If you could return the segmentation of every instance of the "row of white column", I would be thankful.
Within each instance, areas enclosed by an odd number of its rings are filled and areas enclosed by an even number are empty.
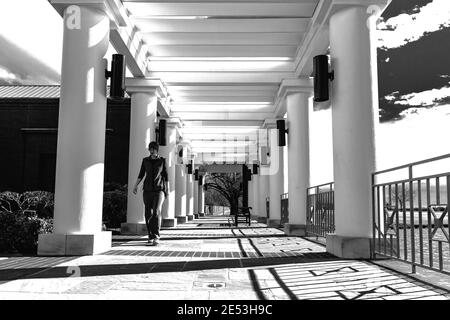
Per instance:
[[[106,114],[106,83],[104,73],[106,65],[103,59],[109,44],[109,19],[106,13],[93,7],[80,6],[80,26],[74,29],[71,12],[64,12],[64,28],[61,85],[55,194],[54,233],[39,236],[38,255],[85,255],[104,251],[111,246],[111,232],[101,232]],[[327,239],[327,250],[339,256],[350,257],[367,257],[371,228],[371,174],[375,169],[375,126],[378,114],[377,91],[376,49],[371,31],[375,30],[375,21],[369,19],[366,7],[356,5],[343,8],[334,13],[329,21],[331,58],[336,74],[332,89],[332,105],[336,234]],[[306,188],[309,184],[309,150],[308,121],[310,92],[296,92],[287,94],[286,103],[289,132],[288,145],[289,171],[289,202],[290,222],[301,230],[305,225],[306,213]],[[129,186],[133,185],[149,142],[155,139],[155,123],[157,103],[156,88],[148,87],[129,91],[132,96],[129,169]],[[276,223],[280,218],[280,196],[283,192],[283,149],[277,146],[277,129],[270,128],[270,164],[268,168],[261,167],[260,176],[253,179],[257,182],[253,188],[253,202],[257,205],[259,214],[264,216],[265,198],[270,196],[269,223]],[[169,179],[169,193],[163,207],[163,217],[168,225],[175,224],[179,216],[190,215],[191,198],[189,182],[183,183],[184,170],[176,170],[176,121],[169,120],[167,134],[168,144],[159,151],[167,160]],[[141,195],[135,196],[129,190],[127,224],[143,226],[143,203]],[[203,189],[192,181],[194,212],[203,212],[204,195]]]
[[[327,251],[343,258],[370,258],[371,218],[371,173],[376,170],[375,136],[378,119],[378,98],[376,50],[373,34],[375,27],[375,20],[371,18],[365,6],[352,6],[338,11],[330,18],[330,54],[335,76],[331,90],[334,180],[335,184],[334,202],[335,210],[335,233],[327,236]],[[289,89],[285,98],[288,128],[288,190],[283,190],[283,153],[277,143],[278,130],[269,127],[271,162],[265,173],[261,169],[259,175],[254,175],[252,179],[254,195],[252,204],[260,217],[266,216],[265,198],[270,197],[268,225],[279,225],[281,216],[281,194],[289,191],[289,224],[285,225],[285,231],[290,234],[305,235],[307,213],[306,202],[306,192],[310,184],[309,117],[312,112],[312,88],[303,87]]]
[[[79,6],[77,12],[64,10],[64,28],[57,152],[57,161],[55,191],[54,232],[50,234],[40,234],[38,241],[38,255],[89,255],[107,251],[111,246],[111,232],[102,230],[102,206],[104,171],[104,160],[106,117],[106,81],[105,76],[106,62],[103,58],[108,50],[110,23],[108,15],[102,10],[92,6]],[[155,126],[158,97],[157,93],[158,87],[142,85],[126,88],[131,97],[131,110],[127,218],[127,222],[123,229],[134,233],[146,233],[142,192],[135,196],[131,190],[139,171],[142,159],[148,155],[148,143],[155,139]],[[196,212],[203,212],[204,193],[202,187],[192,179],[192,175],[187,175],[183,166],[176,166],[176,128],[179,122],[169,119],[167,133],[168,145],[161,147],[160,154],[166,158],[169,181],[169,194],[163,206],[162,214],[166,225],[176,225],[178,218],[182,222]],[[73,26],[74,13],[80,20],[77,26]]]
[[[204,194],[203,189],[193,177],[193,174],[188,174],[186,165],[177,164],[177,131],[181,126],[178,118],[167,118],[166,146],[160,146],[159,155],[165,158],[168,177],[168,193],[162,207],[162,227],[171,227],[192,220],[195,214],[203,213]],[[156,139],[155,131],[156,119],[157,97],[155,92],[147,88],[128,88],[128,92],[131,96],[130,144],[129,157],[128,185],[132,186],[136,180],[143,157],[148,156],[148,143]],[[121,225],[121,234],[143,234],[147,233],[144,218],[144,206],[141,191],[137,196],[133,194],[132,190],[128,190],[127,217],[127,222]]]

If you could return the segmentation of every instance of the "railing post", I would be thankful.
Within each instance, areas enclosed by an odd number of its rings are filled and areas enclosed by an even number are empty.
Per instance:
[[[412,273],[416,273],[415,256],[415,234],[414,213],[414,209],[413,188],[413,167],[411,164],[409,167],[409,184],[410,212],[411,234],[411,249],[412,253],[411,255]]]
[[[375,259],[375,251],[376,241],[375,237],[376,233],[376,216],[375,211],[376,213],[375,204],[375,175],[373,172],[371,175],[371,181],[372,187],[371,185],[372,193],[372,239],[371,258],[371,259]]]

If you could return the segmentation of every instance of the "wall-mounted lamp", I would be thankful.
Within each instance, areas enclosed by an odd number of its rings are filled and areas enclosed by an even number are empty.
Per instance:
[[[157,140],[159,145],[162,146],[166,146],[166,131],[167,121],[164,119],[160,119],[158,125],[159,126],[155,129],[156,135],[156,140]]]
[[[314,88],[314,102],[321,102],[329,100],[329,81],[334,81],[334,70],[330,72],[329,71],[328,55],[318,55],[313,58],[313,66]]]
[[[194,161],[190,160],[190,162],[186,165],[187,169],[187,173],[190,174],[192,174],[193,164],[192,162]]]
[[[126,71],[125,56],[121,54],[113,54],[111,64],[111,71],[105,70],[105,79],[111,78],[110,85],[110,93],[109,95],[111,99],[116,100],[123,100],[125,93],[125,73]]]
[[[199,170],[197,169],[195,169],[194,176],[195,181],[198,181],[199,179]]]
[[[288,129],[285,128],[285,120],[283,119],[281,119],[276,121],[278,132],[278,146],[286,146],[286,134],[288,133]]]

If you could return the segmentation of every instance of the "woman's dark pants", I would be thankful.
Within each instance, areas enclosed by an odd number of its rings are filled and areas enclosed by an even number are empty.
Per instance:
[[[163,191],[144,191],[143,196],[145,208],[145,219],[148,232],[149,239],[159,239],[160,235],[159,233],[162,219],[161,210],[164,199],[164,195]]]

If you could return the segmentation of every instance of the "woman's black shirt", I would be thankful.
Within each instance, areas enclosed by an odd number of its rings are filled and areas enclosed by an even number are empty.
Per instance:
[[[149,156],[150,157],[143,158],[138,178],[141,179],[145,177],[143,188],[144,191],[162,191],[167,194],[167,183],[168,179],[165,161],[165,158],[159,157],[153,159]]]

